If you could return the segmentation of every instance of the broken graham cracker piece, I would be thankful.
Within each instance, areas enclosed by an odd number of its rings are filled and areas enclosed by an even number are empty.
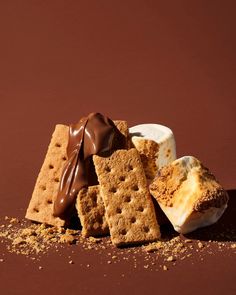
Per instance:
[[[64,125],[56,125],[55,130],[53,133],[51,141],[49,145],[47,153],[43,164],[37,179],[35,187],[25,217],[33,221],[44,223],[55,226],[65,226],[65,221],[59,218],[53,216],[53,203],[56,197],[58,192],[60,179],[62,172],[64,164],[67,158],[66,150],[68,141],[68,135],[69,127]]]
[[[155,213],[154,207],[147,186],[147,182],[142,165],[140,157],[137,150],[133,148],[129,150],[117,150],[109,157],[93,156],[94,163],[100,186],[100,188],[106,211],[106,216],[110,231],[112,243],[117,246],[120,246],[130,244],[138,244],[157,240],[160,236],[160,232]]]
[[[115,120],[113,121],[117,128],[125,137],[126,139],[128,136],[128,126],[127,121],[121,120]]]
[[[27,210],[25,217],[33,221],[44,223],[55,226],[65,226],[65,221],[53,215],[53,205],[58,193],[59,185],[64,165],[67,158],[67,148],[69,137],[69,126],[63,125],[56,125],[55,130],[52,136],[45,159],[37,179],[30,203]],[[114,121],[115,124],[120,131],[124,136],[127,136],[128,130],[127,122],[123,121]]]
[[[174,136],[172,131],[168,127],[158,124],[141,124],[129,128],[129,132],[132,144],[135,148],[139,151],[144,168],[145,173],[148,180],[149,181],[153,180],[157,173],[160,168],[168,164],[176,159],[176,148]]]
[[[105,235],[109,234],[109,230],[107,222],[105,216],[105,209],[103,201],[100,192],[99,184],[94,186],[90,186],[87,188],[82,188],[79,193],[76,202],[76,206],[82,227],[82,235],[86,237],[93,236],[98,236]]]
[[[138,151],[140,155],[144,170],[147,179],[152,181],[155,177],[158,171],[157,158],[158,158],[159,146],[155,141],[147,139],[136,137],[132,138],[132,142],[134,146]]]

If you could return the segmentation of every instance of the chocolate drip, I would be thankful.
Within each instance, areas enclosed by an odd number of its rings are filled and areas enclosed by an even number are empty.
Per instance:
[[[75,206],[76,197],[81,188],[96,184],[98,183],[92,159],[92,155],[100,155],[108,153],[115,149],[125,148],[125,144],[124,137],[116,127],[113,121],[99,113],[92,113],[86,118],[82,118],[78,124],[70,125],[69,132],[69,140],[67,148],[67,153],[68,159],[63,170],[57,197],[54,204],[54,215],[63,219],[69,219],[73,213]]]

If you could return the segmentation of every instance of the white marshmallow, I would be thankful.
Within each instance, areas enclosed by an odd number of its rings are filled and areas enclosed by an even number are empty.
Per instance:
[[[129,128],[129,132],[131,137],[131,140],[135,148],[140,152],[144,167],[145,172],[148,179],[153,179],[156,174],[158,169],[170,163],[176,159],[176,148],[174,136],[172,131],[167,127],[162,125],[156,124],[141,124]]]
[[[199,160],[191,156],[186,156],[176,160],[159,171],[159,175],[150,186],[150,192],[157,200],[161,208],[168,218],[177,232],[185,234],[195,230],[195,229],[215,223],[220,218],[227,207],[228,195],[216,180],[214,176],[210,173],[208,169],[203,166]]]

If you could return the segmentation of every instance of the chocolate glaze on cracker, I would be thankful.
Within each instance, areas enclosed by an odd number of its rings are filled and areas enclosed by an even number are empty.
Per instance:
[[[111,119],[108,118],[99,113],[91,113],[87,118],[83,118],[76,124],[70,125],[69,132],[69,142],[67,148],[67,153],[68,159],[64,167],[59,187],[59,191],[56,199],[54,203],[54,216],[59,217],[66,220],[72,216],[75,209],[75,203],[77,195],[81,188],[98,184],[97,179],[92,160],[92,155],[101,155],[105,153],[110,153],[113,149],[124,148],[126,140],[125,138],[117,128]]]

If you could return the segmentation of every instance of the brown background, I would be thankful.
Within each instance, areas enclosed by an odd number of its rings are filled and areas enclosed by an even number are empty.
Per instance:
[[[1,199],[0,214],[23,217],[52,132],[55,124],[75,122],[82,116],[92,111],[99,111],[115,119],[126,119],[130,125],[152,122],[166,125],[173,129],[177,144],[177,152],[179,156],[190,154],[197,156],[213,171],[224,186],[229,189],[236,188],[235,174],[236,168],[235,143],[236,111],[236,22],[234,1],[55,1],[16,1],[0,0],[0,7],[0,150],[0,195]],[[24,259],[18,257],[20,263],[24,263]]]

